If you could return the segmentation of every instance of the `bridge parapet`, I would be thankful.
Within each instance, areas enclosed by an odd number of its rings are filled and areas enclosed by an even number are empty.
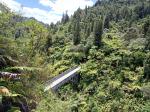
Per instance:
[[[67,70],[61,74],[57,76],[46,82],[46,86],[44,90],[45,91],[49,90],[50,89],[54,90],[55,91],[56,90],[61,86],[69,81],[78,74],[75,74],[82,68],[80,67],[74,67],[72,68],[68,70]]]

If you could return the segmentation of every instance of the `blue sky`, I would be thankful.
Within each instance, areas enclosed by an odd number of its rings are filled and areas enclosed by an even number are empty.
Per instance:
[[[49,11],[50,9],[51,11],[50,7],[46,7],[39,3],[38,0],[14,0],[19,3],[20,3],[24,6],[26,7],[37,8]]]
[[[51,24],[49,23],[53,22],[55,23],[61,19],[62,13],[66,11],[67,10],[69,15],[72,15],[77,9],[79,6],[82,9],[84,9],[86,5],[88,6],[92,6],[95,2],[97,0],[0,0],[0,2],[6,5],[13,11],[17,13],[19,13],[23,16],[28,17],[33,17],[40,21],[45,22],[43,23]]]

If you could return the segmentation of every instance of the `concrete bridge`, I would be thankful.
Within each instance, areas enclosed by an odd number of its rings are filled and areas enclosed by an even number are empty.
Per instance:
[[[59,87],[71,80],[76,77],[78,77],[77,74],[77,72],[82,68],[80,67],[74,67],[70,69],[57,76],[46,82],[46,86],[44,90],[45,91],[47,91],[51,89],[52,91],[56,91]]]

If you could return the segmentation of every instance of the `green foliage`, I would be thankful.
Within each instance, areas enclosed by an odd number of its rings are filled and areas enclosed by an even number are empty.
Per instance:
[[[26,98],[30,111],[45,112],[92,112],[136,112],[134,111],[148,112],[150,106],[149,101],[150,57],[149,51],[150,49],[150,35],[149,18],[150,10],[149,1],[145,0],[102,0],[98,0],[93,7],[88,7],[84,10],[78,9],[69,19],[67,13],[63,15],[62,22],[58,22],[57,24],[46,25],[35,20],[22,17],[13,13],[9,12],[9,10],[0,12],[0,69],[3,71],[16,72],[21,74],[21,79],[16,81],[6,80],[2,78],[0,80],[0,85],[8,88],[14,94],[20,94]],[[81,66],[80,77],[81,75],[80,81],[77,86],[69,82],[60,88],[56,94],[48,92],[44,93],[43,90],[45,82],[70,68],[76,66]],[[13,107],[8,111],[19,111],[17,107]],[[6,8],[0,4],[0,10]]]
[[[51,34],[48,34],[45,46],[46,52],[48,52],[48,50],[52,45],[52,38]]]
[[[67,13],[67,10],[65,14],[63,14],[61,22],[64,23],[68,22],[69,21],[69,17]]]
[[[145,61],[144,68],[144,79],[145,77],[148,81],[150,78],[150,74],[149,76],[150,70],[150,56],[149,53]]]
[[[150,108],[150,105],[148,101],[147,103],[144,103],[146,104],[142,107],[141,111],[148,112],[149,112]]]
[[[103,30],[103,24],[102,20],[97,20],[94,25],[94,40],[95,38],[94,42],[95,46],[96,46],[100,47],[102,38]]]
[[[73,35],[75,36],[73,37],[73,43],[74,45],[78,45],[80,42],[81,39],[80,39],[80,23],[79,22],[80,22],[79,17],[77,17],[74,24],[74,28],[73,28],[74,31],[73,31]],[[79,15],[78,15],[79,16]]]
[[[47,112],[51,111],[52,112],[57,112],[55,111],[60,112],[69,111],[70,110],[69,107],[70,106],[69,102],[65,101],[60,101],[54,94],[50,93],[44,93],[42,96],[43,100],[42,98],[38,105],[36,111],[37,112],[41,112],[42,111]]]

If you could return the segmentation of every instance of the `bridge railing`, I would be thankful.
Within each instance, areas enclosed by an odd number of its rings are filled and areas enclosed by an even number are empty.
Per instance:
[[[72,68],[68,70],[67,70],[61,74],[55,77],[48,81],[47,81],[45,85],[46,85],[46,87],[44,91],[46,91],[50,89],[55,90],[65,83],[69,80],[71,80],[71,78],[75,77],[76,73],[80,68],[81,67],[74,67]]]

